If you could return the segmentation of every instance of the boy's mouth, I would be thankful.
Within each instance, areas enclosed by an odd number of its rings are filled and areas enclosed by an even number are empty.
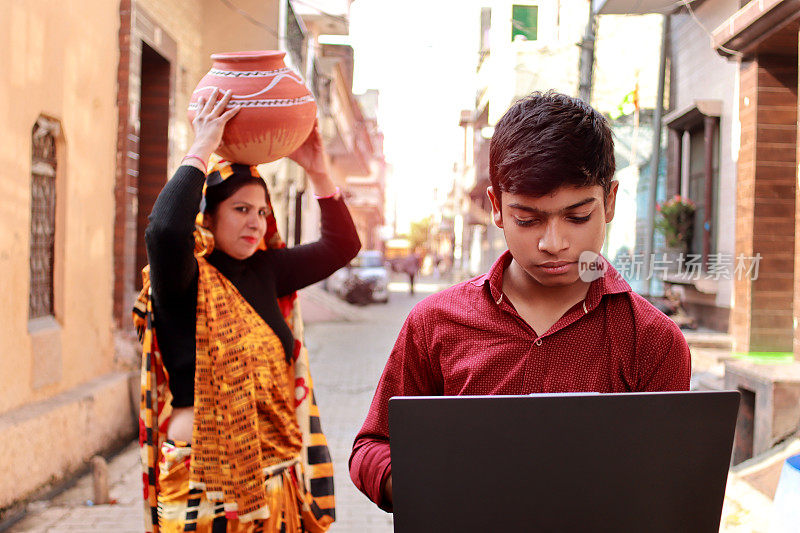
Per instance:
[[[536,265],[545,272],[551,274],[559,274],[567,271],[574,262],[564,261],[556,261],[552,262],[547,262]]]

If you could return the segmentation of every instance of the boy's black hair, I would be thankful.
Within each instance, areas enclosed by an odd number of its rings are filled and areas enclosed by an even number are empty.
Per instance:
[[[543,196],[551,193],[561,186],[601,186],[608,194],[615,170],[614,145],[611,131],[605,118],[582,100],[551,91],[535,92],[513,104],[496,125],[490,144],[489,170],[491,184],[498,198],[504,192],[534,196]]]

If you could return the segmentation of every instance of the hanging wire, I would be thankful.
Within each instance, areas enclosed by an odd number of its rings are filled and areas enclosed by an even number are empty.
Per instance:
[[[691,6],[692,3],[700,1],[701,0],[677,0],[676,2],[664,7],[666,8],[685,7],[692,18],[695,22],[709,37],[712,47],[714,38],[712,33],[699,19]],[[742,58],[744,54],[738,51],[730,49],[720,45],[716,47],[726,53],[738,58]],[[638,0],[636,6],[627,13],[626,16],[634,16],[641,13],[636,13],[636,11],[643,0]]]
[[[681,0],[675,5],[684,5],[693,19],[696,23],[709,37],[712,47],[714,44],[714,36],[699,19],[692,8],[689,0]],[[738,51],[732,50],[720,45],[715,48],[717,48],[733,56],[741,59],[744,54]]]
[[[322,15],[333,20],[347,24],[349,22],[348,18],[344,16],[334,15],[325,11],[314,5],[308,2],[301,0],[289,0],[293,3],[300,4],[310,8],[318,12]]]

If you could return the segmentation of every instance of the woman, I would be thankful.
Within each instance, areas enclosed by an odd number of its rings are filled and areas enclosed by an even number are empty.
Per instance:
[[[134,314],[144,345],[141,435],[145,473],[145,497],[152,531],[314,532],[327,530],[334,518],[331,464],[314,399],[295,301],[295,291],[325,278],[355,256],[361,246],[353,222],[331,179],[317,125],[303,145],[290,157],[305,169],[321,206],[322,238],[315,243],[286,249],[278,236],[265,184],[254,167],[221,162],[206,176],[206,162],[221,141],[225,124],[238,112],[237,106],[226,111],[231,92],[219,98],[216,89],[201,106],[193,122],[195,141],[184,161],[156,199],[145,236],[150,266],[144,272],[145,286]]]

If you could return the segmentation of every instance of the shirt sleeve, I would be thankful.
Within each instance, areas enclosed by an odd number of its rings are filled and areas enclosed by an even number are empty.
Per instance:
[[[637,390],[641,392],[676,391],[684,391],[689,390],[691,373],[691,354],[687,343],[677,324],[665,316],[659,313],[659,317],[646,327],[637,339],[637,351],[640,355],[639,360],[638,385]]]
[[[361,242],[349,211],[343,200],[331,198],[319,199],[321,214],[321,236],[318,241],[290,248],[272,249],[266,252],[268,267],[274,271],[277,297],[281,297],[324,279],[353,259],[361,248]]]
[[[150,268],[150,277],[153,291],[157,298],[168,298],[185,293],[192,285],[197,276],[197,264],[193,254],[194,246],[193,232],[201,198],[205,176],[203,172],[191,165],[182,165],[165,185],[156,200],[149,218],[149,224],[145,232],[145,240]]]
[[[432,369],[418,307],[410,314],[402,328],[382,374],[365,421],[355,440],[349,462],[351,479],[358,489],[385,511],[391,512],[392,508],[391,504],[383,498],[382,489],[386,480],[391,473],[391,462],[389,442],[388,409],[389,398],[396,396],[441,395],[441,388]]]

